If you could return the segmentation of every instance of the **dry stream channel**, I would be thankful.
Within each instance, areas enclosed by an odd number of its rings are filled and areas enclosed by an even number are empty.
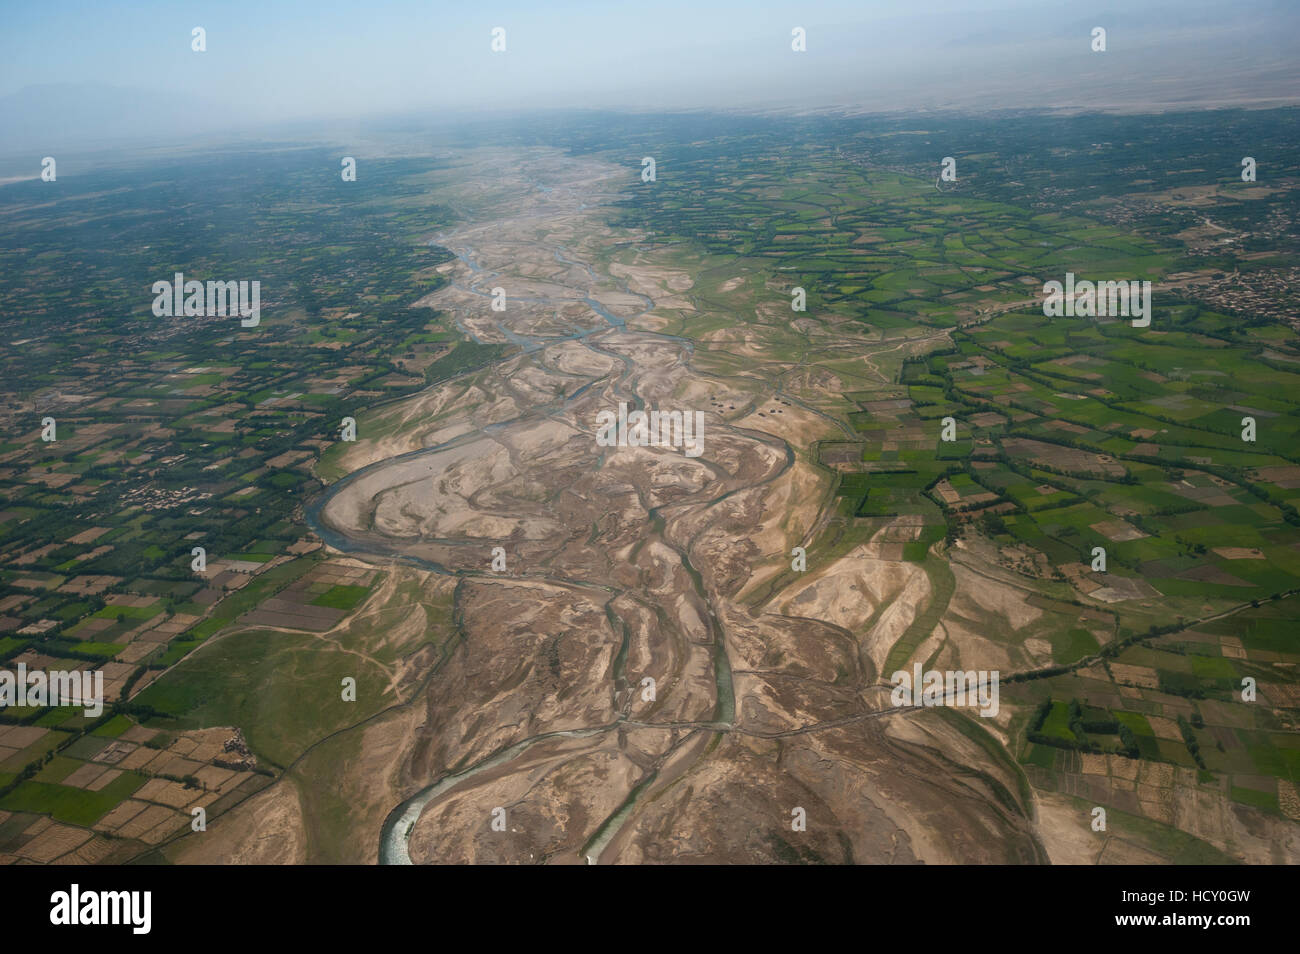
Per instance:
[[[564,398],[533,405],[513,418],[476,427],[446,441],[368,465],[337,481],[306,510],[309,526],[332,548],[358,557],[410,563],[430,571],[456,576],[491,577],[487,571],[451,567],[410,553],[402,539],[378,540],[373,533],[360,534],[330,518],[331,504],[358,482],[398,463],[436,461],[441,456],[484,439],[500,439],[535,428],[541,422],[564,414],[594,389],[605,388],[615,401],[626,401],[630,407],[644,408],[647,404],[637,390],[638,367],[626,348],[610,350],[626,337],[642,342],[652,339],[677,350],[677,361],[688,370],[694,343],[682,337],[647,331],[627,332],[626,321],[642,317],[656,306],[652,299],[611,278],[623,295],[640,300],[643,309],[628,318],[619,317],[584,289],[569,285],[577,297],[522,297],[511,302],[561,313],[562,306],[580,302],[605,321],[605,325],[585,328],[572,324],[570,333],[556,336],[524,333],[508,324],[512,314],[491,312],[486,302],[492,295],[484,286],[509,280],[481,266],[475,249],[462,234],[455,233],[432,240],[452,250],[469,274],[466,280],[451,287],[485,300],[476,321],[490,315],[492,328],[527,355],[537,357],[547,350],[573,341],[611,360],[620,371],[595,378]],[[442,796],[481,773],[505,764],[538,742],[558,737],[579,738],[602,735],[623,726],[641,725],[622,716],[612,724],[542,733],[512,743],[456,773],[444,775],[393,809],[383,826],[378,856],[381,864],[411,864],[409,845],[412,830],[423,813]],[[732,680],[721,625],[710,609],[706,622],[712,638],[716,698],[713,720],[695,723],[700,729],[730,730],[734,712]],[[720,430],[767,445],[784,460],[754,482],[702,500],[674,501],[670,507],[708,508],[733,494],[775,480],[794,463],[791,447],[769,434],[729,427],[714,416],[709,425],[712,432]],[[653,773],[634,787],[624,804],[598,828],[584,849],[590,862],[598,858],[654,777]],[[649,507],[647,532],[675,550],[703,606],[711,606],[701,575],[690,563],[689,548],[668,541],[662,507]],[[549,250],[570,276],[579,269],[595,286],[600,280],[590,265],[576,260],[571,250],[557,243]],[[529,578],[605,591],[612,600],[624,591],[603,581],[529,574]],[[627,633],[615,664],[615,680],[623,680]],[[483,341],[457,314],[456,327],[476,341]],[[443,539],[444,544],[471,541]],[[605,465],[603,453],[595,467]],[[668,447],[660,453],[680,453]],[[686,726],[682,723],[662,723],[666,726]],[[652,605],[654,596],[642,596]]]

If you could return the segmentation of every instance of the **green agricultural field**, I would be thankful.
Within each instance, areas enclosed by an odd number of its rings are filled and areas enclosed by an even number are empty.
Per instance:
[[[138,697],[138,704],[151,707],[167,717],[151,721],[151,727],[195,728],[225,725],[248,725],[247,740],[254,752],[277,765],[288,765],[312,743],[397,701],[386,689],[388,678],[383,671],[350,653],[322,648],[318,641],[310,637],[260,631],[234,633],[207,645],[170,671],[166,679],[147,688]],[[355,678],[357,703],[342,701],[342,679]]]
[[[370,588],[361,586],[337,585],[313,600],[311,605],[349,610],[353,609],[363,601],[370,592]]]
[[[90,826],[144,784],[145,777],[127,771],[96,792],[92,792],[67,786],[32,780],[24,782],[0,798],[0,808],[10,811],[24,811],[47,813],[59,821],[75,825]]]

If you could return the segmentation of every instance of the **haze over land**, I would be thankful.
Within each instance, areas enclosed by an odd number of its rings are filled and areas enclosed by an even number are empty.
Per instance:
[[[284,122],[340,122],[404,116],[435,124],[491,113],[507,124],[512,113],[560,109],[666,110],[692,109],[797,110],[833,108],[862,112],[947,109],[1068,108],[1135,110],[1202,105],[1274,105],[1295,101],[1300,84],[1296,53],[1300,7],[1280,0],[1226,4],[1204,0],[1089,5],[1059,0],[1014,0],[976,5],[959,1],[903,3],[874,0],[812,4],[667,2],[645,5],[504,3],[471,10],[455,3],[401,2],[369,5],[237,2],[187,8],[163,2],[113,6],[85,1],[61,4],[55,17],[38,5],[10,5],[0,39],[0,159],[20,149],[99,148],[126,140],[175,145],[217,140],[235,133],[285,137]],[[1098,25],[1109,31],[1106,54],[1090,51],[1090,31]],[[197,25],[207,30],[207,52],[192,52],[189,33]],[[791,55],[791,29],[807,31],[807,53]],[[492,54],[490,30],[506,28],[507,52]]]

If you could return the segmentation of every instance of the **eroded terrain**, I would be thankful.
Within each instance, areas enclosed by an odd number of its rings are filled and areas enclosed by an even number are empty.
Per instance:
[[[809,543],[828,509],[828,478],[808,462],[811,442],[839,434],[836,422],[819,409],[821,385],[791,362],[788,391],[746,374],[713,374],[698,367],[693,341],[657,330],[695,307],[690,276],[603,224],[602,205],[626,171],[553,155],[480,166],[462,189],[471,224],[433,239],[457,252],[452,284],[424,303],[454,312],[459,326],[479,341],[518,344],[523,352],[468,380],[453,382],[409,400],[395,435],[357,442],[344,461],[353,473],[334,487],[316,517],[328,543],[375,562],[399,560],[456,577],[455,618],[464,638],[411,705],[421,713],[401,762],[402,788],[425,788],[391,820],[382,847],[387,861],[646,861],[1017,862],[1040,860],[1017,767],[966,739],[949,713],[894,710],[878,676],[885,652],[929,598],[923,573],[887,552],[892,527],[818,574],[773,591],[764,599],[741,598],[788,564],[791,547]],[[620,404],[704,413],[703,453],[694,459],[671,447],[598,447],[595,416]],[[872,343],[863,335],[814,327],[819,346],[907,352],[914,339]],[[761,327],[727,350],[770,366]],[[808,832],[790,830],[796,807],[807,812]],[[506,809],[507,833],[488,826],[497,807]],[[506,292],[505,311],[490,308],[494,287]],[[491,569],[494,547],[505,550],[506,570]],[[865,638],[855,635],[872,615],[881,616]]]

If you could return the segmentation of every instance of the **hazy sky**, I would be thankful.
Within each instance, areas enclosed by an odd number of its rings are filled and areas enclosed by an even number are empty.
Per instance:
[[[98,118],[125,126],[150,123],[162,130],[187,128],[201,112],[204,127],[214,131],[249,123],[305,117],[358,117],[400,112],[563,107],[666,108],[847,106],[876,111],[896,108],[1094,105],[1225,101],[1295,96],[1299,3],[1283,0],[1114,0],[1104,3],[1052,0],[858,0],[847,2],[536,0],[532,2],[370,0],[227,0],[211,3],[69,0],[29,3],[0,0],[0,115],[11,136],[48,135],[50,122],[86,130]],[[1097,55],[1088,47],[1092,26],[1107,27],[1108,51]],[[791,52],[791,28],[807,29],[807,53]],[[191,28],[207,30],[207,53],[191,51]],[[491,52],[491,29],[506,28],[506,53]]]

